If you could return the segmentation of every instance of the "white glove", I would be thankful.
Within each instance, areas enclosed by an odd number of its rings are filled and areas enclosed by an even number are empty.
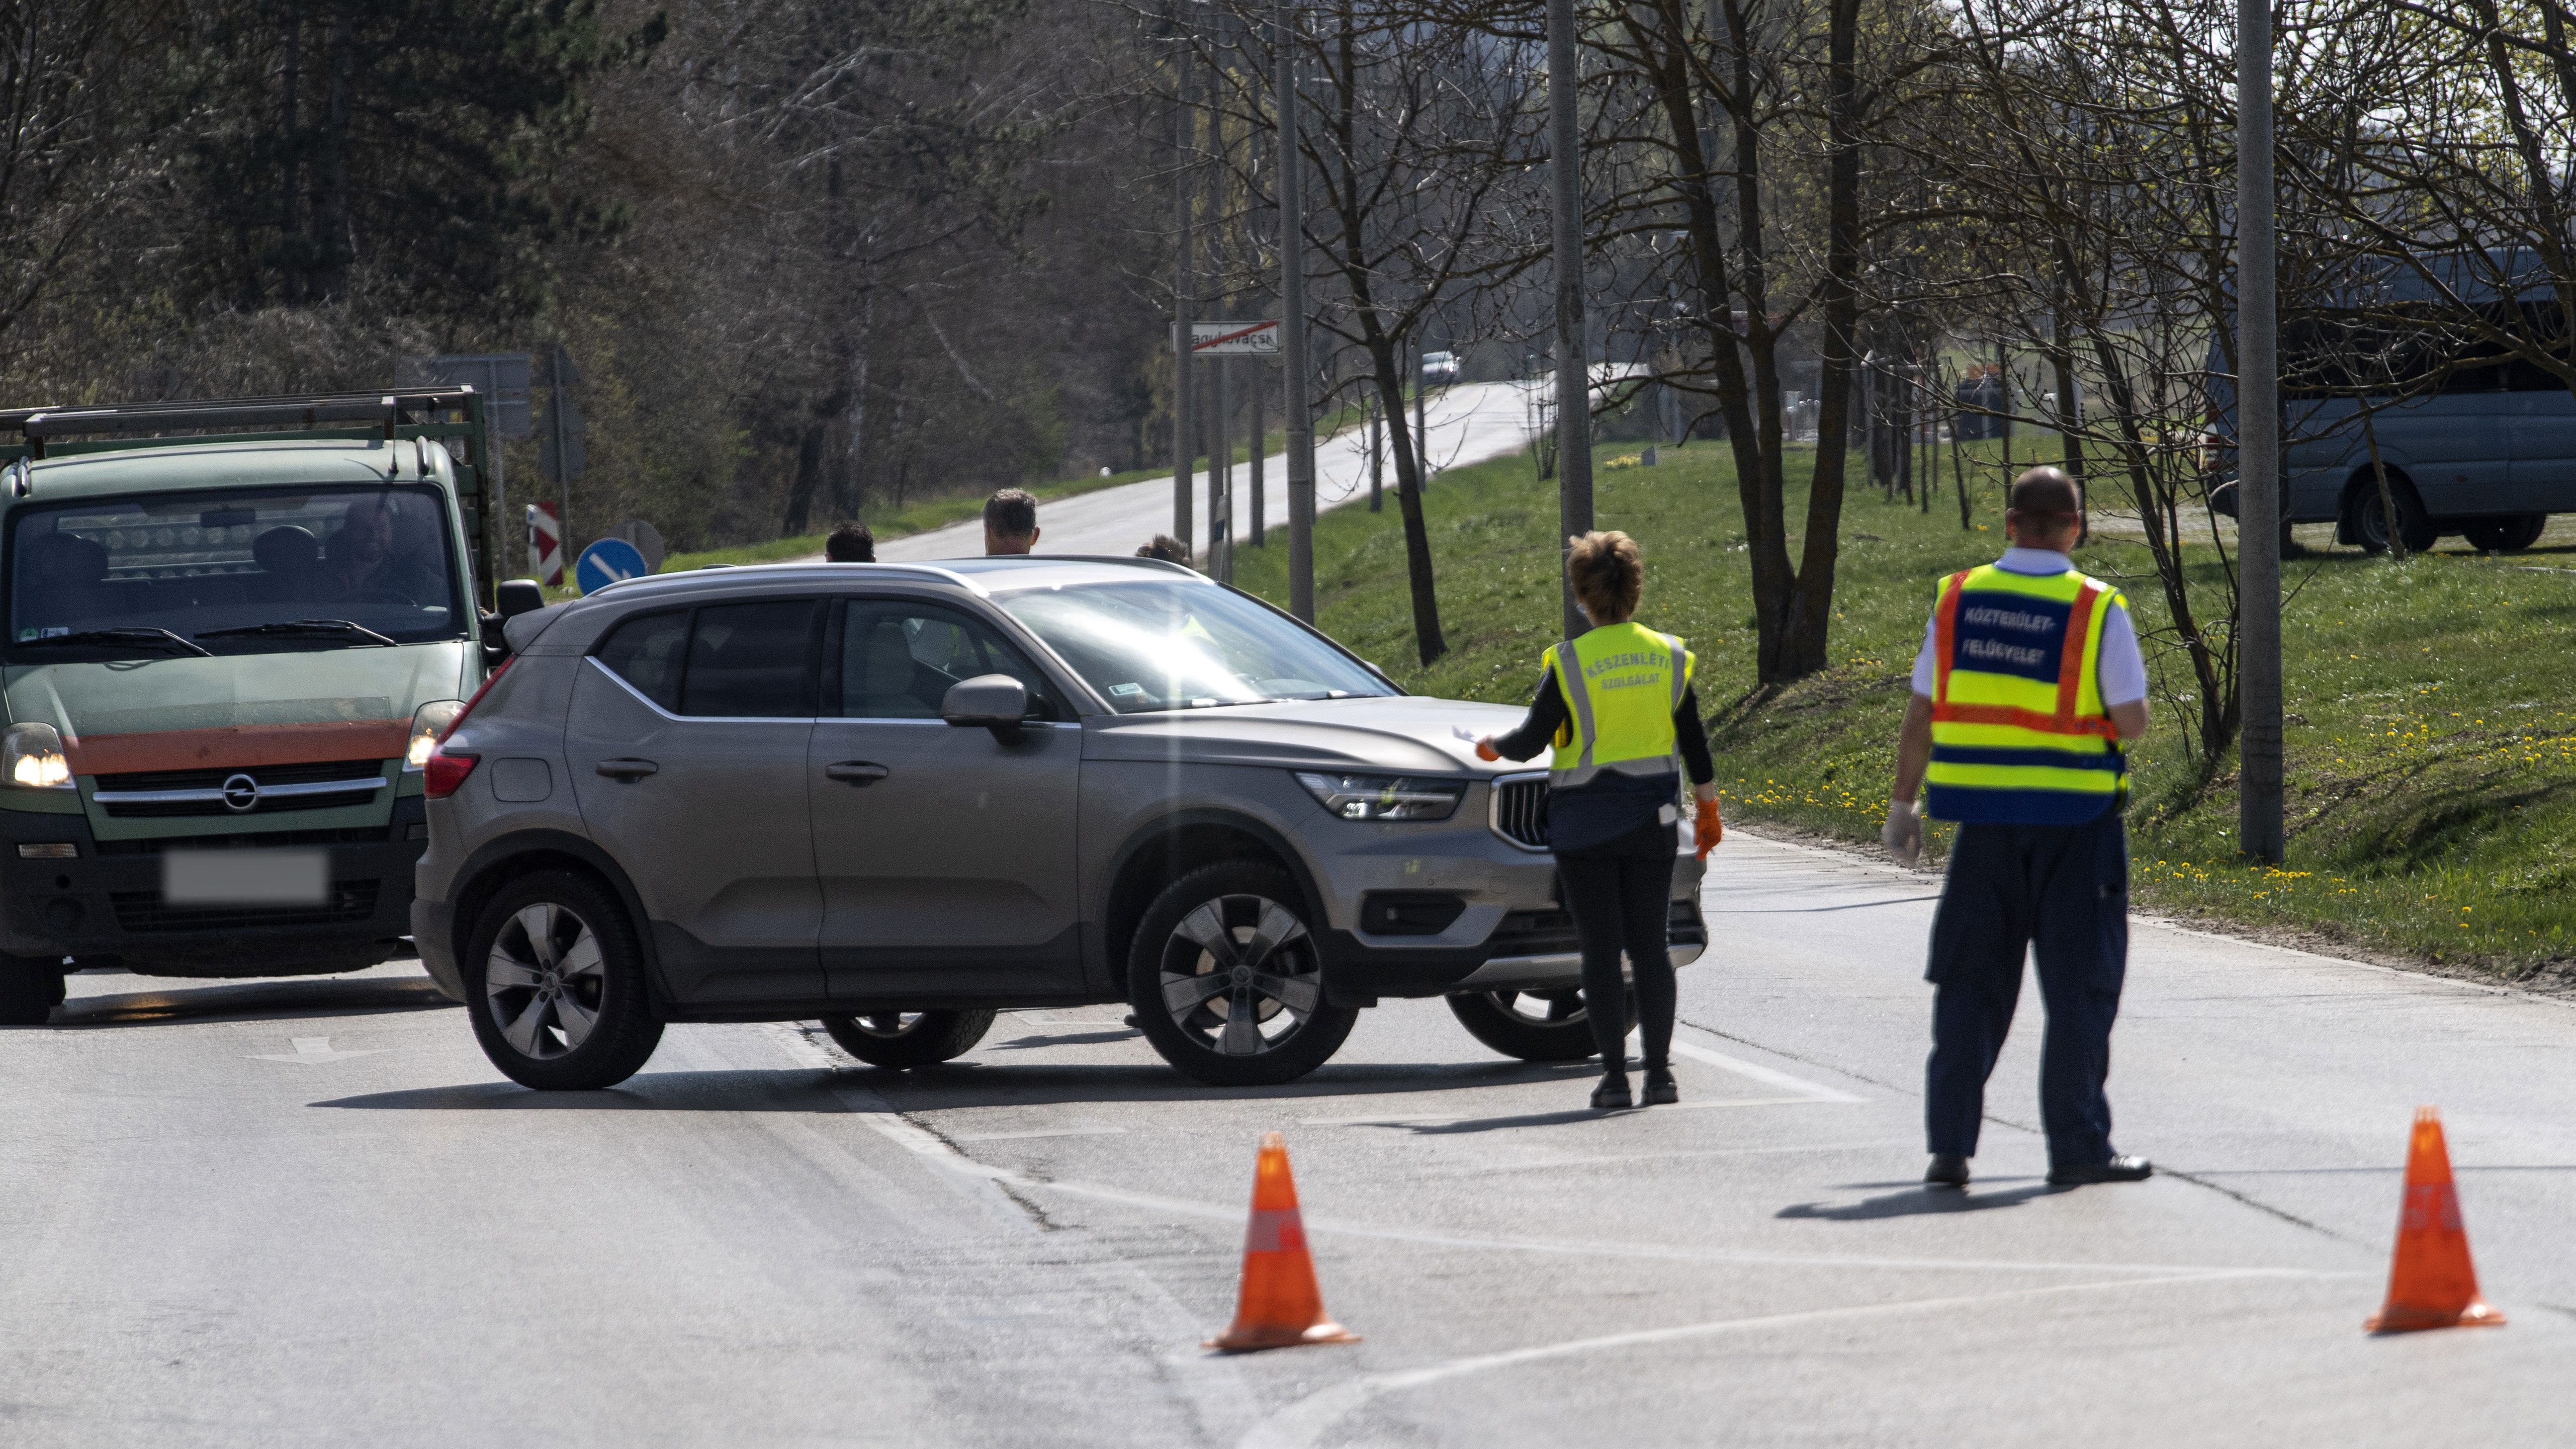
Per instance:
[[[1921,854],[1923,835],[1922,820],[1916,803],[1904,801],[1891,801],[1886,822],[1882,830],[1882,844],[1897,860],[1909,866],[1916,865]]]

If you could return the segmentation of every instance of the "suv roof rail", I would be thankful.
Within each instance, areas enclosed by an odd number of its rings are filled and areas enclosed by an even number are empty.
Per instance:
[[[0,411],[0,433],[15,432],[25,439],[27,458],[43,459],[48,440],[91,434],[170,434],[253,428],[316,430],[332,424],[364,424],[382,428],[386,439],[393,439],[402,425],[437,421],[432,415],[468,409],[475,391],[467,385],[233,399],[160,401],[76,408],[44,407]]]

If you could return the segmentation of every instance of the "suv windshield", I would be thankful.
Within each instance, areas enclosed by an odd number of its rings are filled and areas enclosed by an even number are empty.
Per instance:
[[[432,486],[406,485],[365,488],[271,488],[102,499],[18,509],[12,517],[7,633],[13,656],[23,661],[112,653],[238,653],[410,643],[459,638],[465,630],[443,494]]]
[[[1343,652],[1257,603],[1217,587],[1148,579],[1128,582],[1029,589],[997,594],[994,601],[1053,650],[1123,714],[1281,700],[1393,695],[1398,692]]]

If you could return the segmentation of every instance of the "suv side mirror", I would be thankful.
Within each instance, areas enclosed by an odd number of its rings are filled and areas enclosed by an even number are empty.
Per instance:
[[[1006,674],[994,673],[969,678],[953,686],[944,696],[940,715],[952,727],[983,727],[989,729],[1000,744],[1018,743],[1028,707],[1027,688],[1021,681]]]
[[[497,614],[504,621],[546,606],[541,586],[534,579],[516,579],[499,582],[496,591]]]

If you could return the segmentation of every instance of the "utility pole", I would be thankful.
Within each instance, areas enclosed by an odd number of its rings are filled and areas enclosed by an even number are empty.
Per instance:
[[[2278,864],[2284,853],[2283,666],[2280,625],[2280,418],[2278,396],[2272,101],[2272,42],[2269,0],[2238,0],[2238,339],[2237,436],[2239,499],[2240,852],[2256,860]]]
[[[1193,226],[1196,136],[1195,99],[1195,59],[1188,21],[1190,0],[1175,0],[1176,102],[1172,126],[1176,249],[1174,282],[1173,385],[1174,437],[1174,536],[1187,550],[1193,539],[1192,486],[1197,445],[1197,425],[1191,346],[1195,280]]]
[[[1294,12],[1287,0],[1281,0],[1275,10],[1273,40],[1278,135],[1281,284],[1287,488],[1290,508],[1290,583],[1292,615],[1311,624],[1315,615],[1313,545],[1315,498],[1312,424],[1308,401],[1307,321],[1304,297],[1300,143],[1298,137]]]
[[[1560,540],[1591,531],[1593,524],[1592,475],[1590,454],[1587,323],[1584,295],[1580,137],[1575,12],[1572,0],[1547,0],[1546,15],[1558,377],[1557,381],[1558,479],[1560,487]],[[1562,619],[1565,637],[1574,638],[1588,628],[1568,583],[1562,587]]]

